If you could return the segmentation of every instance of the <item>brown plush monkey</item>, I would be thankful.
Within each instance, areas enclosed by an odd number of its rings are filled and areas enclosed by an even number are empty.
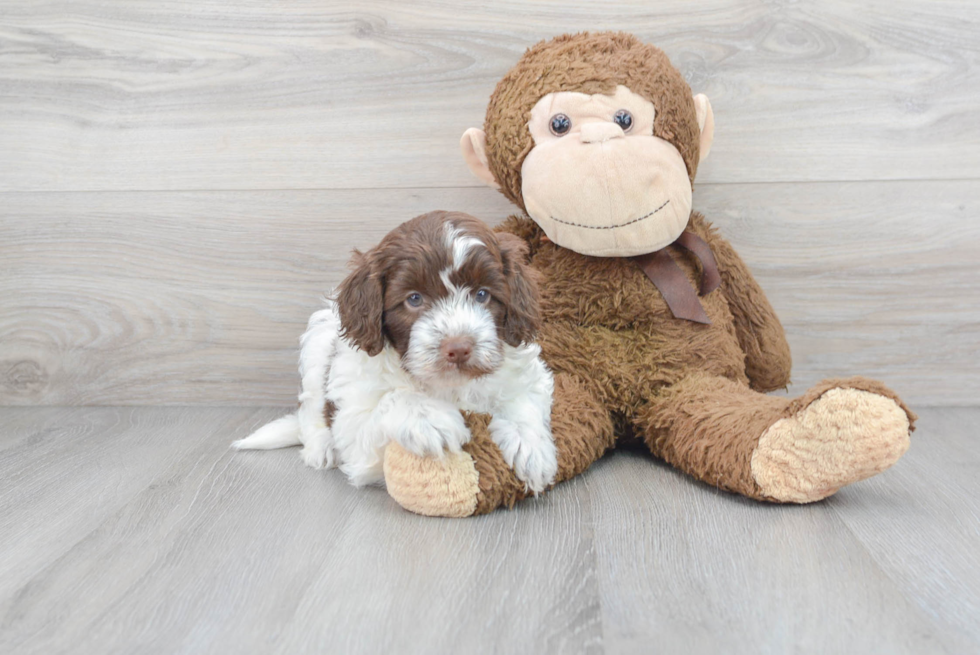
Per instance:
[[[524,212],[499,226],[527,241],[531,263],[541,274],[543,325],[540,336],[544,357],[556,376],[552,426],[559,457],[558,483],[582,472],[620,439],[640,440],[657,456],[704,482],[760,500],[803,503],[824,499],[843,486],[885,470],[906,451],[915,416],[895,394],[877,382],[860,377],[824,381],[796,399],[763,395],[788,384],[791,359],[783,330],[767,298],[733,248],[690,205],[697,164],[707,155],[713,137],[713,117],[707,97],[695,96],[662,51],[625,33],[563,35],[532,47],[498,84],[487,110],[485,130],[469,129],[462,139],[463,155],[475,175],[507,196]],[[438,460],[417,458],[394,446],[388,448],[384,469],[389,493],[407,509],[427,515],[462,516],[484,513],[524,498],[524,489],[487,435],[488,416],[468,416],[473,438],[463,455]]]

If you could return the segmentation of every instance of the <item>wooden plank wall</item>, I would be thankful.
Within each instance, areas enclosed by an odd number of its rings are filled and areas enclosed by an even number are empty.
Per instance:
[[[0,4],[0,404],[289,404],[295,401],[296,341],[319,297],[340,279],[351,247],[368,247],[398,222],[432,208],[461,209],[496,223],[511,211],[507,201],[472,178],[458,155],[458,137],[467,126],[479,125],[493,85],[531,43],[563,31],[625,28],[666,49],[696,91],[711,96],[717,127],[715,146],[700,172],[694,203],[734,242],[766,288],[791,337],[797,390],[824,376],[859,373],[883,378],[915,404],[974,404],[980,390],[980,3],[927,0],[878,2],[590,1],[492,3],[167,0],[81,0]]]

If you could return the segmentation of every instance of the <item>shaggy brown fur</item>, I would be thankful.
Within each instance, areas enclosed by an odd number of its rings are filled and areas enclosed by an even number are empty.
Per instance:
[[[707,242],[716,258],[722,285],[700,299],[711,324],[702,324],[675,318],[654,286],[632,259],[587,256],[553,244],[530,218],[513,215],[497,229],[526,241],[530,265],[540,273],[542,321],[539,337],[545,360],[556,374],[552,426],[559,457],[557,483],[581,473],[619,438],[635,438],[646,444],[653,454],[704,482],[757,499],[802,502],[794,498],[775,498],[765,493],[753,475],[751,460],[762,435],[777,421],[800,413],[832,388],[868,391],[907,416],[910,427],[916,416],[882,384],[861,378],[825,381],[796,400],[762,394],[788,385],[791,359],[782,326],[759,285],[736,252],[699,213],[692,213],[687,228]],[[677,146],[694,181],[700,137],[690,90],[662,52],[626,34],[561,36],[531,48],[498,85],[488,109],[485,127],[490,167],[506,196],[522,207],[520,167],[532,144],[526,124],[530,109],[543,95],[556,91],[609,93],[621,83],[655,103],[655,134]],[[474,440],[465,447],[480,477],[476,514],[523,499],[525,490],[503,461],[486,431],[487,417],[468,417]],[[668,246],[668,251],[696,289],[701,276],[699,260],[682,247]],[[839,427],[856,427],[875,437],[873,416],[832,416],[831,440]]]
[[[498,228],[524,237],[529,245],[532,265],[541,272],[543,323],[539,337],[547,363],[557,372],[551,423],[560,459],[556,483],[579,474],[614,444],[613,417],[620,417],[619,437],[635,433],[657,456],[706,483],[756,499],[779,501],[763,494],[751,474],[750,461],[759,438],[770,425],[805,408],[831,388],[851,388],[869,391],[895,400],[914,423],[915,416],[896,395],[879,382],[862,378],[827,380],[796,399],[760,394],[789,384],[790,356],[783,330],[763,292],[733,248],[696,212],[689,227],[708,242],[719,262],[723,288],[701,299],[712,322],[709,326],[676,319],[639,269],[628,259],[586,257],[547,242],[539,228],[527,218],[513,216]],[[470,423],[475,438],[465,449],[472,455],[481,479],[477,514],[513,504],[524,497],[523,486],[506,466],[484,428],[485,420]],[[695,258],[679,247],[669,249],[694,285],[700,277]]]
[[[566,383],[556,385],[553,415],[553,430],[561,461],[576,459],[577,465],[560,468],[557,482],[580,473],[611,445],[612,416],[624,417],[625,424],[659,456],[707,483],[754,497],[761,497],[748,468],[755,443],[768,425],[784,415],[790,399],[769,397],[752,390],[771,391],[789,383],[790,354],[781,326],[757,282],[728,243],[698,214],[693,214],[689,228],[712,246],[723,280],[721,289],[700,299],[712,323],[706,326],[674,318],[666,304],[634,261],[624,258],[598,258],[581,255],[551,243],[530,219],[513,216],[498,228],[520,236],[528,242],[532,266],[541,272],[542,326],[539,336],[546,362]],[[478,509],[488,511],[501,504],[512,504],[518,496],[505,490],[517,481],[500,461],[485,486],[481,471],[481,489],[495,487],[495,496],[504,491],[498,503],[480,502]],[[671,254],[694,286],[701,278],[696,258],[682,248],[670,246]],[[489,467],[475,453],[478,469]]]

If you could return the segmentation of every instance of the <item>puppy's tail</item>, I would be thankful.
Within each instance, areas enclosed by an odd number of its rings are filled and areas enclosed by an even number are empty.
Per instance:
[[[300,434],[300,425],[296,414],[289,414],[264,425],[247,437],[233,442],[230,447],[240,450],[249,449],[266,450],[301,445]]]

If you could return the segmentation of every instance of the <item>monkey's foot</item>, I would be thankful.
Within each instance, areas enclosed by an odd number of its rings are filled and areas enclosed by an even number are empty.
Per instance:
[[[392,442],[386,447],[384,461],[385,482],[389,495],[405,509],[422,515],[460,518],[470,516],[476,512],[479,489],[479,476],[470,453],[446,453],[442,459],[417,456],[405,450],[396,443]]]
[[[790,417],[779,420],[765,431],[752,455],[751,472],[763,495],[780,502],[805,503],[816,501],[829,496],[845,485],[868,478],[890,467],[905,453],[910,444],[910,415],[891,398],[868,391],[852,388],[832,388]]]
[[[502,506],[512,507],[528,493],[525,484],[505,462],[498,446],[493,441],[489,431],[490,415],[464,412],[464,418],[472,436],[461,453],[445,453],[442,458],[418,457],[392,442],[386,448],[384,462],[385,481],[389,495],[407,510],[427,516],[462,517],[488,513]]]

